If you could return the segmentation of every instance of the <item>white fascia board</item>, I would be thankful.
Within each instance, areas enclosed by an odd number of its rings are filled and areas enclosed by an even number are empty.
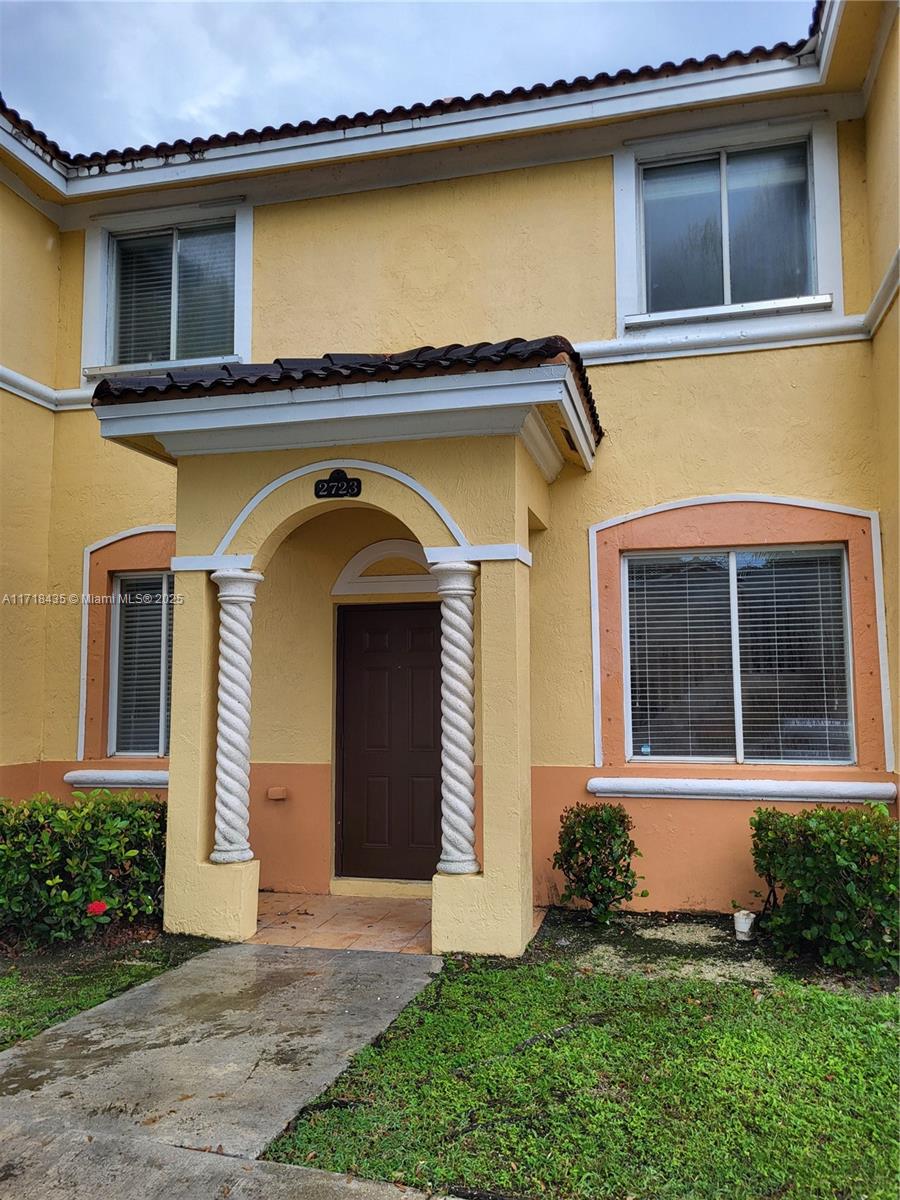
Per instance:
[[[666,776],[605,776],[590,778],[586,784],[587,792],[596,796],[648,798],[709,799],[818,803],[863,803],[872,802],[893,803],[897,797],[897,786],[891,782],[860,782],[853,780],[825,780],[742,778],[693,778]]]
[[[520,433],[529,410],[525,407],[516,409],[404,414],[397,416],[348,417],[325,421],[253,424],[249,427],[228,427],[192,433],[162,433],[157,436],[171,457],[180,458],[216,453],[235,453],[251,451],[337,447],[345,445],[485,436],[514,436]]]
[[[55,190],[61,197],[68,194],[68,186],[72,182],[67,171],[60,165],[55,165],[44,152],[31,147],[18,130],[4,117],[0,115],[0,147]]]
[[[588,414],[585,410],[577,384],[571,370],[567,368],[564,380],[564,398],[561,406],[564,422],[574,442],[586,470],[591,470],[594,462],[595,452],[594,432]]]
[[[746,100],[775,92],[783,93],[819,85],[822,77],[817,63],[799,65],[795,58],[724,68],[709,72],[636,82],[598,90],[357,128],[303,135],[245,146],[211,148],[200,157],[185,155],[142,160],[139,166],[109,163],[102,168],[55,166],[6,122],[0,132],[0,142],[24,165],[38,174],[62,196],[74,199],[181,182],[213,181],[224,174],[269,172],[288,166],[306,166],[362,156],[385,154],[611,120],[678,107]]]

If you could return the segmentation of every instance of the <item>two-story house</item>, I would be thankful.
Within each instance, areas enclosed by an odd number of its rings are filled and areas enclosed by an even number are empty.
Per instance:
[[[254,932],[258,889],[432,897],[433,949],[519,953],[559,882],[550,865],[563,808],[592,797],[622,801],[633,817],[651,909],[728,910],[754,889],[748,818],[758,804],[895,802],[898,674],[898,36],[895,4],[825,0],[803,42],[463,99],[118,151],[69,153],[8,106],[0,109],[3,485],[2,793],[16,796],[90,786],[150,788],[169,795],[166,922],[170,929],[243,940]]]

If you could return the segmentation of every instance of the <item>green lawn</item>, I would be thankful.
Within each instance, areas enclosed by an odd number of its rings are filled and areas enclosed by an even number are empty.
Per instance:
[[[14,959],[0,959],[0,1050],[19,1040],[33,1036],[48,1027],[102,1002],[173,967],[218,943],[195,938],[161,935],[147,941],[134,940],[113,946],[91,941],[78,946],[56,948],[43,952],[25,954]]]
[[[814,986],[780,975],[768,985],[651,976],[641,973],[605,974],[558,954],[513,965],[448,959],[442,974],[266,1152],[272,1159],[436,1189],[455,1188],[473,1195],[634,1200],[814,1200],[896,1200],[897,1035],[894,997]]]

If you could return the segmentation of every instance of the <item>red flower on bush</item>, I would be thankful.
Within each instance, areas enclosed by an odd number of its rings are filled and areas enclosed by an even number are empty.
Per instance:
[[[99,916],[103,914],[107,911],[108,906],[103,900],[96,900],[88,903],[86,910],[88,915],[93,916]]]

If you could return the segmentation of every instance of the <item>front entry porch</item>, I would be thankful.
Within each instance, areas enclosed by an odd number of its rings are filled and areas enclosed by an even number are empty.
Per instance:
[[[360,897],[260,892],[256,932],[250,941],[259,944],[338,950],[350,949],[423,954],[431,954],[431,901],[419,898],[382,899],[375,897]]]
[[[293,893],[297,903],[275,901],[283,937],[349,935],[357,946],[393,913],[402,926],[387,941],[420,942],[422,950],[519,955],[532,937],[530,591],[531,541],[550,521],[549,486],[565,467],[590,469],[600,432],[584,371],[568,344],[557,338],[419,353],[310,367],[307,360],[154,384],[131,380],[97,389],[103,435],[178,462],[174,638],[165,927],[240,942],[268,936],[257,924],[257,888]],[[391,909],[406,880],[430,896],[430,947],[426,911]],[[386,911],[336,903],[351,888]],[[344,607],[372,610],[349,629]],[[418,578],[404,575],[411,554]],[[409,620],[415,604],[428,618]],[[341,658],[341,634],[353,653]]]

